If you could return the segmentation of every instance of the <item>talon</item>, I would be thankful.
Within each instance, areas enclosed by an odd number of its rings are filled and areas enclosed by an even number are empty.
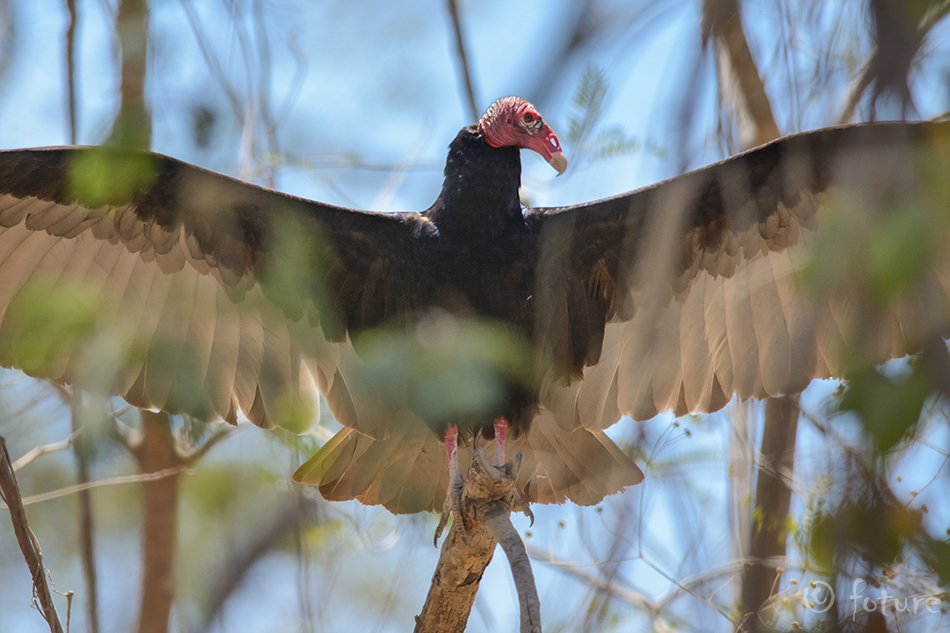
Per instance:
[[[535,518],[528,503],[524,501],[517,489],[517,487],[514,487],[513,492],[513,500],[519,505],[521,510],[530,520],[529,527],[533,526]],[[518,465],[520,468],[520,459]]]
[[[447,494],[444,502],[442,511],[438,525],[435,532],[433,543],[436,548],[438,548],[438,542],[448,521],[449,514],[451,513],[451,505],[449,495]]]
[[[450,483],[446,495],[439,523],[436,529],[434,539],[434,546],[438,547],[438,541],[441,536],[450,516],[454,516],[456,521],[461,521],[461,499],[464,486],[464,481],[459,474],[456,480],[454,477]]]

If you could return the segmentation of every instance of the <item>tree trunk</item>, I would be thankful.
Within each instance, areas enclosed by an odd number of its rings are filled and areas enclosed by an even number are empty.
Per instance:
[[[760,612],[772,593],[773,586],[779,575],[776,571],[776,564],[768,564],[768,559],[786,556],[786,530],[791,494],[791,489],[786,477],[790,477],[793,470],[799,412],[799,396],[780,397],[767,400],[757,483],[751,535],[750,556],[753,560],[744,573],[742,580],[742,600],[744,612],[748,614],[744,631],[772,630],[764,624]]]
[[[87,597],[87,621],[90,633],[99,633],[97,575],[94,534],[95,534],[92,506],[92,492],[88,489],[81,489],[78,493],[79,515],[78,538]],[[90,482],[89,467],[89,440],[79,436],[73,446],[76,463],[77,485],[84,486]],[[76,433],[83,427],[83,393],[75,387],[69,394],[70,401],[72,433]]]
[[[179,473],[173,472],[164,476],[142,482],[143,553],[143,576],[138,633],[165,633],[168,629],[171,609],[174,597],[174,559],[176,538]],[[142,410],[142,440],[133,452],[142,474],[158,473],[179,467],[181,463],[171,431],[167,414]]]

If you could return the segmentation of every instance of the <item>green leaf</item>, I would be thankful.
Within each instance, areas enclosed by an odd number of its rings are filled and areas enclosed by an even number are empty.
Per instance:
[[[106,206],[120,206],[131,203],[146,194],[154,183],[158,175],[159,163],[155,156],[145,153],[125,151],[111,147],[96,147],[77,154],[70,165],[69,178],[67,186],[70,197],[94,208]]]
[[[917,367],[918,363],[913,358],[910,362],[911,371],[895,376],[887,376],[874,368],[867,368],[851,375],[847,389],[838,402],[841,410],[855,412],[866,430],[873,440],[876,450],[885,453],[910,432],[919,419],[924,404],[932,389],[930,381],[924,372]]]

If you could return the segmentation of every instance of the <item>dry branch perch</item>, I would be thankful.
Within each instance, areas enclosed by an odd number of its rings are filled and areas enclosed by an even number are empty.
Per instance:
[[[510,564],[519,598],[521,623],[520,628],[521,633],[541,633],[540,616],[540,604],[531,567],[525,547],[518,534],[510,522],[509,512],[501,513],[498,506],[493,505],[484,517],[484,523],[505,552]]]
[[[464,630],[484,571],[491,559],[497,543],[501,543],[511,565],[521,607],[521,633],[541,633],[539,602],[529,561],[524,546],[509,519],[514,500],[514,482],[511,461],[499,469],[489,464],[480,448],[474,454],[460,503],[461,522],[457,516],[443,545],[441,554],[423,610],[416,620],[415,633],[454,633]]]

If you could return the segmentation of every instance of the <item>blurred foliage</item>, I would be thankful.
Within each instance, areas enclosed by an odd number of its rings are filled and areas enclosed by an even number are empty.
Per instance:
[[[528,390],[535,380],[532,361],[533,353],[527,342],[507,328],[485,320],[456,318],[448,314],[433,313],[408,332],[368,331],[354,340],[354,345],[363,362],[353,380],[364,384],[363,389],[374,394],[395,419],[403,415],[443,423],[461,419],[481,419],[498,411],[498,407],[507,398],[506,385],[519,384]]]
[[[921,526],[919,514],[895,503],[880,486],[880,482],[874,483],[859,479],[850,483],[840,502],[813,517],[809,533],[809,543],[806,551],[821,570],[828,572],[859,569],[866,564],[871,570],[896,565],[905,545],[916,537]],[[857,560],[864,561],[858,567],[854,564]]]
[[[856,414],[873,444],[873,451],[882,457],[900,441],[911,439],[924,407],[934,390],[933,380],[928,370],[922,367],[918,356],[908,361],[906,370],[890,376],[873,367],[858,370],[850,375],[844,395],[838,400],[839,411],[851,411]]]
[[[645,145],[639,141],[628,136],[623,126],[616,124],[603,126],[608,93],[608,81],[604,71],[594,66],[588,66],[581,77],[572,100],[572,111],[569,116],[565,145],[571,148],[572,161],[594,160],[638,152],[645,149],[658,156],[663,156],[663,151],[655,145]]]
[[[94,332],[101,309],[98,300],[98,288],[76,284],[59,285],[50,280],[38,279],[24,286],[11,301],[4,316],[5,336],[0,339],[0,358],[4,365],[21,367],[29,374],[46,375],[50,367],[59,365],[63,359],[85,346]]]
[[[159,164],[151,155],[127,150],[122,147],[101,146],[79,154],[70,166],[68,188],[69,195],[93,207],[112,205],[122,206],[128,199],[137,199],[143,191],[148,191],[158,175]]]

